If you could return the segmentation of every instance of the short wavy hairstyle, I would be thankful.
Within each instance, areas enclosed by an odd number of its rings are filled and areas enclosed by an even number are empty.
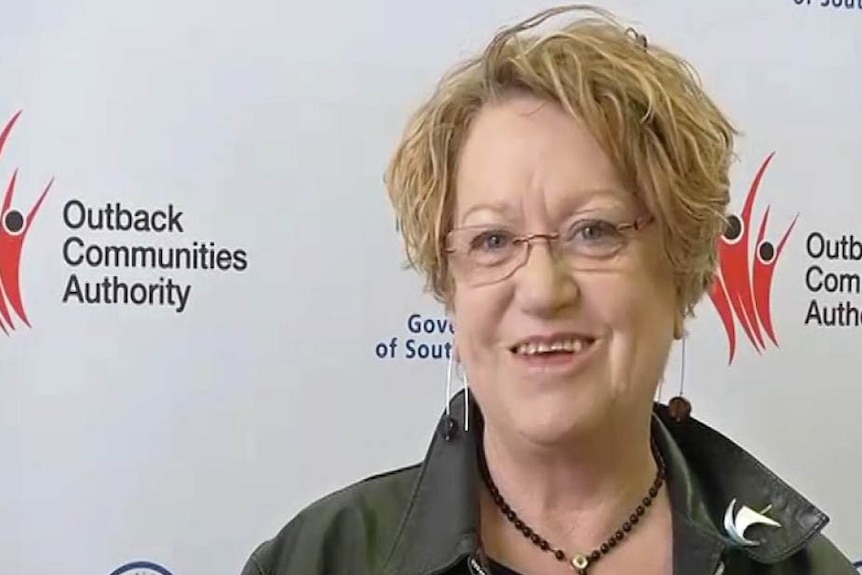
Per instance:
[[[726,226],[730,192],[729,172],[737,130],[704,90],[695,69],[683,58],[649,42],[645,36],[619,23],[611,13],[585,4],[548,9],[498,33],[484,51],[446,73],[431,95],[411,117],[391,159],[384,178],[407,253],[407,265],[425,274],[427,288],[441,303],[450,304],[454,288],[445,251],[445,238],[452,225],[458,157],[478,113],[486,104],[498,102],[515,93],[527,93],[559,105],[571,115],[582,120],[608,154],[627,187],[659,224],[662,249],[673,271],[679,314],[687,317],[712,284],[718,262],[717,243]],[[561,28],[545,33],[524,34],[552,16],[571,11],[586,13]]]

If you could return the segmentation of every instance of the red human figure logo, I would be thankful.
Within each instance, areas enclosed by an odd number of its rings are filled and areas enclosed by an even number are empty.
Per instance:
[[[12,313],[23,323],[29,327],[30,323],[26,313],[20,283],[20,268],[23,245],[35,217],[53,183],[53,179],[48,183],[35,203],[25,215],[22,211],[12,206],[18,174],[17,168],[11,177],[0,205],[0,330],[9,335],[9,331],[15,329]],[[9,121],[0,134],[0,159],[8,137],[21,114],[20,110]]]
[[[764,334],[778,348],[778,339],[775,332],[772,309],[772,288],[776,265],[799,216],[795,216],[776,245],[766,238],[767,223],[771,206],[767,206],[759,226],[753,252],[750,252],[750,239],[753,234],[751,223],[755,201],[766,171],[774,156],[774,152],[767,156],[757,172],[748,192],[740,215],[732,214],[728,219],[728,226],[718,243],[719,267],[709,296],[721,319],[728,339],[729,356],[728,363],[732,364],[737,347],[736,327],[738,323],[753,348],[760,354],[766,349]]]

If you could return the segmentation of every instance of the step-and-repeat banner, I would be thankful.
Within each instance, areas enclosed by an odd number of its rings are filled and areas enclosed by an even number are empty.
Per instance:
[[[446,68],[488,40],[496,29],[548,6],[534,0],[309,2],[200,0],[143,2],[30,0],[0,6],[0,450],[0,572],[27,575],[166,575],[237,574],[255,545],[272,535],[305,504],[358,478],[421,459],[442,406],[451,328],[439,306],[421,293],[421,279],[402,269],[404,258],[382,182],[383,170],[408,115]],[[733,203],[739,234],[723,245],[724,296],[704,299],[686,342],[685,387],[696,414],[745,446],[831,515],[827,534],[850,556],[862,559],[862,358],[862,186],[862,3],[857,0],[690,1],[620,0],[602,4],[638,26],[651,40],[683,52],[744,134],[733,173]],[[675,393],[682,363],[675,350],[662,397]]]

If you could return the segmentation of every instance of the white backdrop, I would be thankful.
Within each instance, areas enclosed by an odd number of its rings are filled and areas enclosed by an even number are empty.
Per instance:
[[[445,359],[407,357],[419,343],[446,345],[448,326],[432,320],[432,333],[412,333],[411,315],[444,321],[439,306],[420,292],[421,280],[401,268],[403,254],[382,184],[383,169],[408,114],[449,64],[485,43],[498,27],[548,6],[533,0],[328,2],[157,0],[145,2],[30,0],[0,6],[0,129],[21,110],[0,157],[0,195],[18,169],[7,229],[0,230],[0,274],[14,266],[8,252],[24,236],[20,289],[30,328],[10,304],[17,289],[5,280],[9,335],[0,332],[0,570],[23,575],[142,573],[166,575],[237,574],[256,543],[271,536],[300,508],[329,491],[373,473],[421,459],[443,402]],[[862,208],[858,174],[862,136],[862,9],[856,0],[686,2],[682,0],[619,0],[602,4],[634,22],[651,40],[687,54],[716,98],[745,132],[734,173],[734,205],[741,210],[754,175],[774,151],[754,204],[752,235],[770,206],[767,238],[775,241],[799,216],[775,268],[772,311],[779,348],[768,342],[759,354],[738,326],[736,356],[728,363],[728,340],[715,307],[705,299],[688,337],[686,391],[698,416],[740,442],[832,515],[827,532],[847,554],[862,559],[862,434],[860,430],[862,321],[851,310],[851,327],[823,327],[809,317],[810,307],[862,306]],[[171,211],[169,231],[88,229],[80,210],[118,204],[126,210]],[[816,257],[818,235],[848,242],[844,258]],[[818,269],[840,275],[843,293],[812,292]],[[23,236],[14,233],[52,177],[54,183]],[[154,248],[183,265],[167,270],[144,265],[155,253]],[[680,356],[675,352],[663,398],[675,391]],[[125,214],[102,228],[128,224]],[[156,213],[150,224],[169,223]]]

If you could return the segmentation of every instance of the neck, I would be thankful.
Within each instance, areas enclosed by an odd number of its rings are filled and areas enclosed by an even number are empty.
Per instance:
[[[651,450],[649,412],[647,417],[635,423],[614,423],[574,438],[561,445],[538,445],[524,437],[498,432],[492,424],[484,429],[484,452],[489,473],[504,499],[525,523],[553,544],[564,547],[592,548],[604,541],[628,518],[653,484],[658,469]],[[497,511],[496,520],[506,522],[505,518]]]

